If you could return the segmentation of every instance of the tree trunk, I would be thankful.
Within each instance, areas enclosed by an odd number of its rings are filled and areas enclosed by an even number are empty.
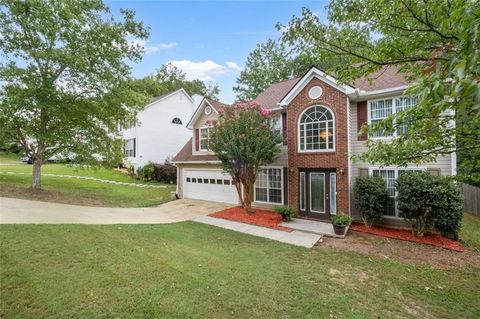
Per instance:
[[[245,210],[248,214],[252,213],[252,204],[251,206],[252,200],[252,187],[251,183],[244,183],[244,190],[243,195],[244,195],[243,199],[244,207]]]
[[[34,190],[40,190],[41,188],[41,172],[42,160],[36,157],[33,157],[33,169],[32,184],[31,188]]]

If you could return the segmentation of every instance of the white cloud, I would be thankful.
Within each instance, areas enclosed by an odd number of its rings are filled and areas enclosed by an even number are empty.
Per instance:
[[[144,40],[142,39],[134,38],[130,40],[129,41],[130,46],[137,46],[142,47],[145,51],[146,54],[149,54],[157,52],[161,50],[166,50],[174,48],[179,45],[178,44],[177,42],[163,43],[154,44],[150,44],[149,41]]]
[[[228,62],[224,65],[219,64],[211,60],[207,60],[198,62],[187,60],[173,60],[167,62],[177,67],[186,73],[188,79],[198,79],[204,81],[213,81],[215,77],[228,75],[239,72],[242,69],[234,62]]]
[[[233,70],[240,71],[242,70],[240,66],[234,62],[226,62],[227,67],[231,68]]]

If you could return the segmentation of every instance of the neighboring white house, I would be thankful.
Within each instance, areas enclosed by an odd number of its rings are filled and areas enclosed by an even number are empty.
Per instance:
[[[167,158],[170,158],[177,154],[185,143],[191,138],[191,131],[186,126],[203,97],[199,95],[190,96],[183,88],[178,90],[155,98],[138,113],[136,121],[132,126],[121,128],[120,134],[124,140],[124,164],[133,166],[135,170],[145,165],[150,161],[156,163],[164,163]]]

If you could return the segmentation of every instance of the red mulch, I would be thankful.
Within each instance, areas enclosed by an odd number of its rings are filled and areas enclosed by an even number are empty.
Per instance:
[[[282,217],[278,214],[272,211],[260,209],[254,209],[254,212],[248,215],[243,208],[239,207],[234,207],[228,209],[211,214],[208,216],[234,221],[265,227],[283,231],[290,232],[294,229],[278,225],[282,222]]]
[[[458,241],[446,238],[440,235],[430,234],[419,237],[414,236],[410,230],[391,229],[373,226],[368,229],[364,224],[358,223],[354,223],[350,226],[350,230],[390,238],[419,243],[431,245],[459,252],[464,252],[465,250]]]

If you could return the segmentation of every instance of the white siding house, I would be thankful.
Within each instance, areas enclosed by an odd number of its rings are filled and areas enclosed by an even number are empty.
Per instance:
[[[172,157],[179,152],[182,147],[191,137],[191,131],[185,127],[191,117],[197,106],[203,98],[199,95],[189,96],[183,88],[168,94],[155,98],[138,113],[136,122],[134,126],[121,129],[120,134],[124,141],[124,165],[132,165],[136,169],[145,165],[150,161],[156,163],[164,163],[166,159]]]

